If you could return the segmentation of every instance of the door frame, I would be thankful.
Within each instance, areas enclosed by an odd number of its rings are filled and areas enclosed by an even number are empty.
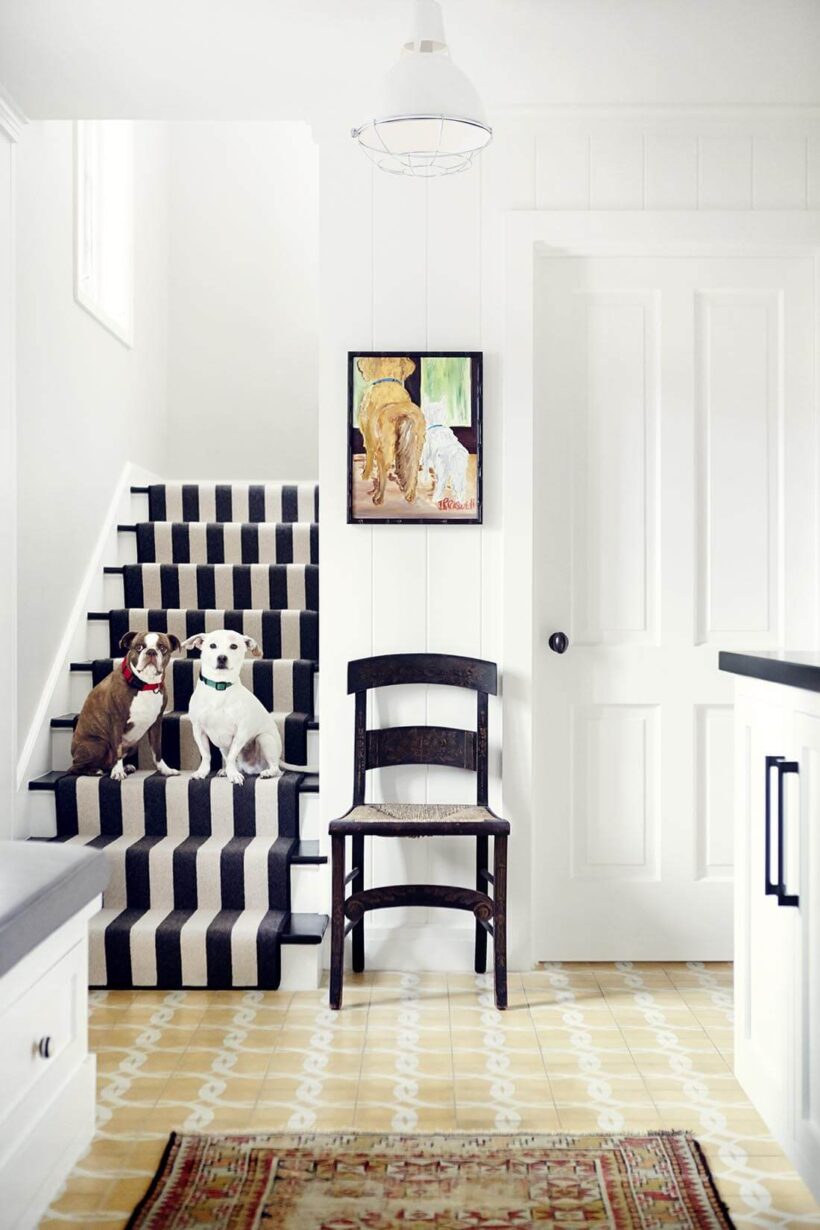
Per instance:
[[[512,211],[504,217],[504,321],[502,373],[503,575],[502,785],[504,813],[512,824],[509,865],[511,910],[509,963],[513,969],[530,969],[538,956],[537,893],[540,842],[537,816],[549,816],[549,800],[535,801],[533,668],[536,652],[533,583],[535,530],[533,516],[534,459],[533,455],[535,324],[535,268],[540,257],[635,256],[808,257],[813,260],[815,296],[815,376],[813,399],[815,414],[815,477],[820,471],[817,428],[820,410],[820,211],[802,210],[742,211]],[[816,561],[815,578],[820,577],[820,559]],[[820,645],[820,627],[815,632],[815,643]],[[521,458],[528,456],[531,464],[521,465]]]

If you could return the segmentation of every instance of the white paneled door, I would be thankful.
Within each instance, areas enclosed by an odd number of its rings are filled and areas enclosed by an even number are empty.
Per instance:
[[[535,826],[538,855],[534,906],[539,960],[723,959],[732,957],[732,683],[716,669],[718,649],[813,646],[815,639],[815,443],[813,411],[813,263],[800,257],[544,257],[537,259],[535,405]],[[552,633],[565,633],[569,645],[563,654],[548,648]]]

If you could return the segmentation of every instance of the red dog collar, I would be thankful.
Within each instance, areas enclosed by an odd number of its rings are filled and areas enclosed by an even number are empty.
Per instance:
[[[150,684],[145,682],[138,678],[130,668],[126,659],[123,659],[122,666],[122,673],[128,684],[137,690],[157,691],[161,689],[162,685],[162,680],[156,683]]]

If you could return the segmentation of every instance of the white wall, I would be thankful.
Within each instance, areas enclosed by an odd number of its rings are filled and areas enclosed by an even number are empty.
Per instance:
[[[17,710],[22,744],[123,467],[129,460],[153,471],[162,470],[166,436],[166,143],[163,125],[135,125],[135,321],[133,350],[126,347],[73,301],[73,126],[66,122],[33,123],[25,127],[16,151],[18,514],[20,663]]]
[[[514,483],[519,466],[531,466],[531,441],[509,437],[516,408],[501,401],[505,298],[504,213],[511,210],[800,209],[820,207],[820,118],[816,109],[732,111],[548,111],[499,118],[494,142],[476,168],[463,175],[423,184],[374,173],[338,127],[321,132],[321,295],[320,479],[322,486],[322,723],[321,766],[323,814],[328,820],[349,806],[351,786],[352,704],[345,694],[345,663],[354,656],[393,651],[447,650],[496,659],[504,672],[504,645],[523,625],[525,641],[508,654],[516,669],[504,681],[504,762],[511,771],[501,784],[496,712],[492,793],[511,819],[511,962],[529,963],[529,901],[537,892],[538,868],[531,865],[533,827],[563,821],[550,813],[548,790],[534,798],[532,727],[528,693],[533,653],[546,651],[527,640],[532,621],[516,618],[530,586],[517,565],[504,570],[504,544],[530,539],[531,524],[502,524],[502,461],[510,448],[505,482]],[[345,357],[347,349],[382,348],[473,348],[485,351],[485,523],[483,527],[345,526]],[[416,911],[406,932],[393,911],[369,921],[371,959],[384,964],[469,961],[469,934],[460,915],[446,917],[434,937],[423,934],[424,916]],[[376,852],[376,876],[409,879],[450,875],[457,867],[449,850],[442,861],[432,854],[434,843],[416,842],[395,853]],[[462,785],[406,768],[375,784],[376,795],[433,801],[464,797]],[[383,710],[391,721],[451,720],[442,700],[419,689],[406,689]],[[471,850],[460,859],[461,882],[471,883]]]
[[[16,707],[14,703],[16,680],[16,640],[17,632],[15,586],[17,561],[16,538],[16,439],[14,393],[15,367],[14,338],[14,226],[15,142],[19,133],[19,125],[12,109],[0,95],[0,568],[4,581],[0,595],[0,642],[6,646],[6,663],[8,679],[5,703],[0,708],[0,839],[11,837],[13,827],[13,805],[16,771]]]
[[[316,148],[307,124],[170,123],[168,392],[169,434],[166,473],[191,478],[303,479],[317,475],[317,251],[318,169]]]

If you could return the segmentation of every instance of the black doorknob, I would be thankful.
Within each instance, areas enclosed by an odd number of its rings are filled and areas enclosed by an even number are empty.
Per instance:
[[[550,648],[554,653],[562,654],[566,651],[569,645],[569,639],[564,632],[557,631],[550,636],[548,642]]]

